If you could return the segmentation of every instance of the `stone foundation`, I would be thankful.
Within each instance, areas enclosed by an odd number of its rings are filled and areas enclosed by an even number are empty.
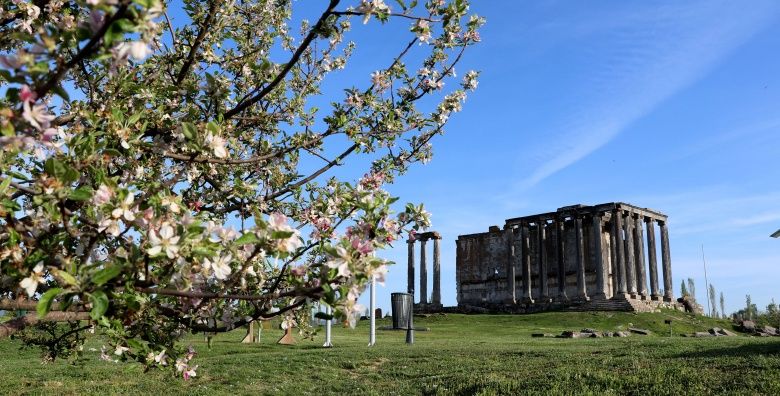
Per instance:
[[[505,304],[482,304],[478,305],[460,304],[456,307],[443,307],[439,311],[423,312],[419,313],[432,313],[436,312],[459,313],[491,313],[524,314],[552,311],[581,312],[602,311],[643,312],[658,312],[662,309],[671,309],[684,312],[685,309],[682,304],[659,301],[648,301],[628,298],[624,300],[615,299],[603,300],[573,301],[564,302],[556,301],[544,303],[535,302],[531,303]]]

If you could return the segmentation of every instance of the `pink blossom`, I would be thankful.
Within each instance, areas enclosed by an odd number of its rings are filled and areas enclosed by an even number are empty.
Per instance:
[[[195,366],[190,368],[189,368],[183,372],[183,377],[185,380],[189,380],[191,377],[195,377],[196,375],[196,370],[198,367],[198,365]]]
[[[48,113],[46,106],[42,104],[32,105],[30,101],[23,101],[23,118],[29,122],[34,127],[39,130],[42,130],[48,128],[51,121],[55,118],[52,114]]]
[[[41,139],[43,142],[48,143],[52,142],[55,136],[58,136],[59,133],[57,129],[53,128],[49,128],[45,130],[44,129]]]
[[[306,273],[306,267],[304,266],[297,266],[291,269],[291,274],[295,276],[296,277],[303,277]]]
[[[269,224],[272,229],[276,230],[281,229],[288,226],[287,223],[287,217],[283,214],[279,212],[274,212],[276,213],[271,214],[269,218]]]
[[[24,102],[34,102],[37,98],[37,94],[33,91],[30,89],[28,85],[23,85],[19,93],[19,96],[23,103]]]
[[[367,255],[374,251],[373,243],[369,240],[362,240],[357,237],[352,237],[350,242],[353,248],[362,254]]]
[[[385,178],[385,174],[381,172],[372,172],[367,174],[360,180],[359,185],[368,190],[375,190],[381,187],[383,183]]]
[[[92,202],[96,205],[102,205],[110,201],[114,194],[113,190],[109,187],[103,184],[101,184],[94,194]]]

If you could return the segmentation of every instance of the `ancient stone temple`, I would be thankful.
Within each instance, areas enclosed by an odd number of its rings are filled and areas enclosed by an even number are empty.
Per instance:
[[[589,206],[579,205],[563,207],[553,212],[508,219],[501,230],[498,226],[490,227],[489,232],[459,236],[457,242],[456,276],[458,305],[460,309],[489,309],[516,312],[531,312],[555,309],[634,310],[638,311],[653,310],[660,306],[678,308],[674,302],[667,216],[657,211],[619,202]]]

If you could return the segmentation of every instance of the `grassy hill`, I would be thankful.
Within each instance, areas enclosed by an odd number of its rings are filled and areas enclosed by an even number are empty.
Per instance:
[[[377,346],[367,348],[367,322],[362,321],[356,329],[334,328],[334,349],[323,349],[321,334],[314,341],[300,340],[296,346],[286,347],[272,343],[282,335],[280,330],[265,331],[261,344],[239,344],[244,332],[238,331],[218,336],[211,351],[207,349],[201,336],[190,340],[198,350],[199,376],[188,383],[161,373],[142,374],[138,365],[98,362],[98,352],[88,352],[84,365],[70,366],[63,362],[42,365],[34,350],[19,351],[19,344],[8,340],[0,342],[0,394],[50,393],[59,394],[215,394],[559,394],[705,394],[709,393],[780,394],[780,338],[731,337],[709,338],[682,338],[679,334],[705,330],[715,326],[731,329],[727,322],[669,311],[654,314],[612,313],[545,313],[529,315],[452,315],[417,318],[415,325],[429,327],[431,331],[417,332],[415,346],[405,345],[403,331],[377,331]],[[624,330],[630,326],[653,330],[652,336],[633,335],[627,338],[569,339],[531,338],[530,334],[540,332],[551,333],[588,328],[604,331]],[[669,337],[664,319],[673,319],[673,337]],[[87,346],[99,349],[100,340],[96,338]],[[389,319],[381,319],[379,325],[390,325]]]

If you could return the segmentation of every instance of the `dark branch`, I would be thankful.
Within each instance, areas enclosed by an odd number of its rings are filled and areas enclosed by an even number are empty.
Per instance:
[[[225,113],[225,119],[230,118],[245,110],[262,99],[271,92],[285,79],[287,75],[298,62],[302,55],[314,39],[320,32],[327,18],[332,14],[334,9],[338,4],[340,0],[330,0],[330,4],[324,13],[320,17],[317,22],[307,35],[301,44],[279,74],[266,86],[258,93],[254,96],[243,102]]]
[[[177,86],[183,81],[189,71],[190,68],[194,62],[198,50],[210,29],[211,25],[216,14],[217,8],[220,2],[218,1],[211,1],[206,18],[203,24],[200,28],[196,38],[190,49],[188,56],[178,74],[175,82]],[[172,30],[170,34],[174,34]]]

